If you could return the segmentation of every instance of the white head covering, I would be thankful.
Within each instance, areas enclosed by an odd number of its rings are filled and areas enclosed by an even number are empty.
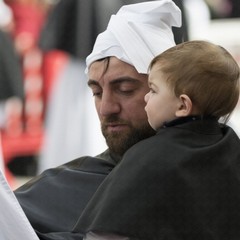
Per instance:
[[[181,11],[172,0],[159,0],[157,1],[143,2],[141,3],[126,5],[120,8],[116,15],[111,16],[107,29],[97,37],[92,53],[86,58],[87,69],[95,61],[110,56],[114,56],[121,60],[134,66],[139,73],[144,73],[146,74],[151,60],[157,55],[169,48],[175,45],[174,38],[171,27],[173,26],[180,27],[181,25]]]
[[[12,21],[12,17],[13,18],[11,9],[5,4],[3,0],[0,0],[0,27],[4,27]]]

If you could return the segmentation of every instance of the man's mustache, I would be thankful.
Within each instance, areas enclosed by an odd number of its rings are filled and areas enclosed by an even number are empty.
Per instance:
[[[129,122],[126,122],[128,121],[122,119],[117,116],[107,116],[109,117],[104,117],[106,118],[102,119],[101,124],[102,126],[106,126],[110,124],[121,125],[125,124],[129,124]]]

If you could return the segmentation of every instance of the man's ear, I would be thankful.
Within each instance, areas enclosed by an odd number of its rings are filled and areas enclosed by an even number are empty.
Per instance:
[[[191,115],[193,107],[191,99],[185,94],[183,94],[179,96],[179,105],[178,109],[175,114],[177,118],[178,117],[183,117]]]

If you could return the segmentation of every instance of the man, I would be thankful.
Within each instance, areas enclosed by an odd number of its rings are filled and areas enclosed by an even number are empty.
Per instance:
[[[81,239],[82,234],[78,232],[71,232],[79,217],[98,187],[106,176],[121,159],[122,155],[134,144],[154,134],[154,132],[147,122],[147,118],[144,108],[144,96],[148,91],[147,78],[148,66],[153,57],[170,47],[175,45],[171,27],[181,25],[181,13],[178,7],[170,0],[162,0],[123,6],[117,14],[111,17],[107,30],[98,36],[92,53],[87,57],[87,66],[89,79],[88,83],[94,95],[97,112],[101,123],[102,131],[108,145],[109,149],[96,157],[82,157],[57,168],[46,171],[14,192],[40,239]]]
[[[110,16],[118,11],[122,5],[144,2],[144,0],[90,0],[86,1],[76,0],[62,0],[57,3],[51,11],[48,17],[40,38],[40,47],[44,52],[56,49],[67,52],[70,57],[68,62],[63,71],[55,81],[55,86],[47,105],[46,119],[45,140],[40,153],[38,161],[38,172],[61,165],[72,159],[85,155],[89,155],[94,156],[104,149],[106,145],[104,139],[101,135],[97,118],[92,116],[96,116],[94,107],[92,103],[92,97],[85,80],[87,77],[84,72],[86,58],[92,50],[95,41],[98,34],[106,29]],[[174,38],[176,43],[187,40],[186,24],[183,4],[183,0],[174,0],[175,4],[182,10],[182,24],[181,28],[177,28],[173,27]],[[45,67],[52,69],[47,63]],[[97,142],[97,144],[93,144],[93,138]],[[88,106],[87,111],[84,106]]]

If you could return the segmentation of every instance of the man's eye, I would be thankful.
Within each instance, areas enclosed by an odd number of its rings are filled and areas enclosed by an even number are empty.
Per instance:
[[[100,97],[102,93],[103,92],[92,92],[94,98],[95,97]]]
[[[122,94],[129,95],[133,93],[134,93],[134,89],[120,89],[120,91]]]
[[[91,89],[93,97],[100,97],[102,94],[102,89],[99,87],[94,85],[90,87],[92,88]]]
[[[135,92],[137,88],[132,86],[131,87],[129,86],[122,86],[118,88],[118,91],[122,94],[126,95],[130,95],[134,93]]]

